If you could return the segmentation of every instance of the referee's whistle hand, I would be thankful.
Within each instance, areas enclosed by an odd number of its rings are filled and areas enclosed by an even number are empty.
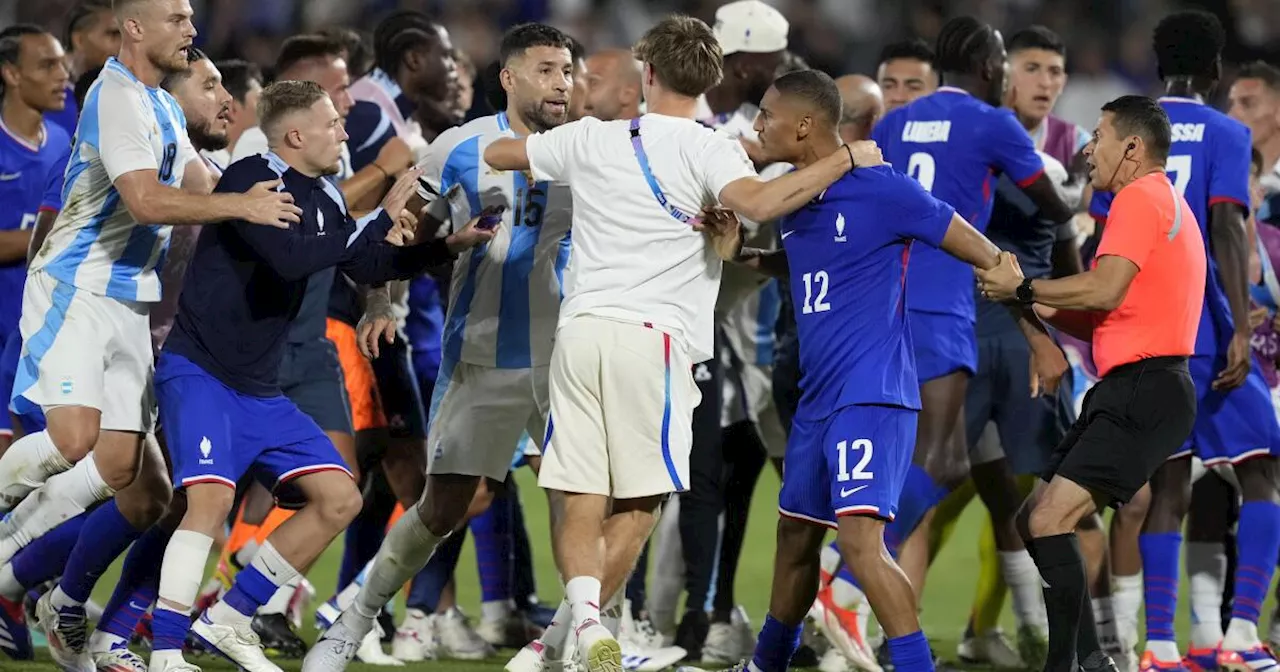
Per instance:
[[[1238,387],[1244,383],[1250,370],[1251,364],[1251,351],[1250,334],[1236,333],[1233,337],[1228,347],[1226,365],[1211,385],[1214,390],[1229,390]]]

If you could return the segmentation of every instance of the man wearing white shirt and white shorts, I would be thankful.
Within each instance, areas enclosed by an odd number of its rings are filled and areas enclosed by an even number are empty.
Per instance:
[[[521,651],[506,669],[529,669],[520,663],[539,660],[546,649],[564,647],[572,623],[578,658],[589,672],[621,671],[619,643],[600,622],[600,605],[620,589],[653,525],[655,513],[668,494],[686,489],[693,409],[699,401],[690,366],[712,356],[713,314],[722,264],[707,235],[700,231],[698,213],[721,203],[757,221],[769,220],[804,205],[851,167],[854,152],[842,152],[771,182],[761,182],[739,141],[694,122],[697,98],[722,78],[722,51],[707,24],[685,16],[669,16],[645,34],[633,51],[644,64],[643,89],[649,112],[638,120],[600,121],[591,117],[525,138],[499,140],[487,146],[483,159],[496,170],[529,170],[535,180],[567,181],[573,196],[573,246],[550,369],[550,413],[539,485],[552,491],[560,522],[553,532],[559,570],[566,579],[566,600],[544,638]]]

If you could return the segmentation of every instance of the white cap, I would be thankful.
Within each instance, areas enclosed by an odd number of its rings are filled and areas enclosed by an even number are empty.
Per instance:
[[[786,50],[789,24],[785,17],[776,9],[760,0],[737,0],[719,7],[715,16],[714,32],[725,56],[735,53],[770,53]]]

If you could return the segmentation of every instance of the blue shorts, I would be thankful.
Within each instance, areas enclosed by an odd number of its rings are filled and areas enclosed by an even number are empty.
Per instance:
[[[1269,390],[1255,359],[1243,386],[1223,393],[1212,389],[1212,382],[1225,365],[1225,358],[1196,356],[1189,359],[1189,368],[1198,399],[1195,425],[1187,442],[1171,459],[1194,453],[1208,466],[1227,463],[1237,463],[1250,458],[1266,455],[1280,455],[1280,425],[1277,421]]]
[[[964,404],[966,438],[969,451],[974,452],[989,421],[995,423],[1001,447],[1014,473],[1020,475],[1039,475],[1044,471],[1053,452],[1075,420],[1069,392],[1071,388],[1070,370],[1062,382],[1062,394],[1045,394],[1034,398],[1030,396],[1030,350],[1025,338],[1017,331],[986,335],[978,338],[979,361],[978,370],[969,383]]]
[[[285,396],[257,397],[237,392],[182,356],[163,351],[156,365],[155,382],[160,416],[172,462],[174,482],[179,488],[199,483],[220,483],[234,489],[244,475],[251,475],[273,492],[282,507],[296,507],[306,503],[297,493],[285,487],[290,480],[306,474],[329,470],[351,473],[320,426]]]
[[[909,325],[916,359],[918,381],[922,383],[959,371],[964,371],[971,376],[977,371],[978,361],[977,348],[973,321],[964,316],[908,310]]]
[[[823,420],[815,421],[797,419],[793,421],[784,460],[784,475],[779,500],[780,515],[836,528],[838,517],[846,515],[871,515],[891,521],[896,514],[899,496],[911,462],[915,444],[918,411],[898,407],[869,405],[854,405],[839,409]]]
[[[0,415],[0,434],[12,434],[14,430],[11,413],[18,416],[24,435],[42,431],[46,428],[45,416],[38,406],[31,413],[19,414],[12,410],[10,400],[21,355],[22,341],[20,332],[15,329],[6,337],[0,359],[0,387],[5,393],[5,410]]]

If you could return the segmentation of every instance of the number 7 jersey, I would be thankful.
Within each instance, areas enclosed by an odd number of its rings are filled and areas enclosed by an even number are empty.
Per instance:
[[[1248,127],[1193,98],[1164,97],[1158,100],[1170,119],[1172,142],[1165,168],[1170,180],[1189,205],[1205,241],[1205,251],[1209,252],[1210,207],[1219,203],[1234,203],[1248,211],[1251,156],[1251,134]],[[1199,355],[1213,355],[1224,352],[1234,331],[1231,313],[1213,257],[1208,255],[1205,296],[1195,353]],[[1113,197],[1112,193],[1095,191],[1090,206],[1090,214],[1105,223]]]
[[[955,208],[956,212],[980,231],[984,231],[990,218],[997,174],[1005,173],[1021,188],[1035,181],[1045,170],[1031,138],[1007,109],[995,108],[960,89],[946,86],[886,115],[873,129],[872,137],[879,145],[885,158],[898,170],[915,178],[926,191]],[[913,255],[908,280],[912,290],[909,310],[956,315],[975,319],[972,268],[935,248],[921,245]]]
[[[58,280],[91,293],[128,301],[157,302],[161,299],[160,279],[155,271],[167,249],[171,226],[159,224],[139,224],[126,207],[113,182],[122,175],[139,170],[155,170],[162,185],[180,187],[187,162],[199,158],[188,139],[185,118],[178,103],[166,90],[146,86],[115,58],[110,59],[88,92],[72,146],[62,192],[63,207],[41,249],[30,264],[31,271],[42,269]]]

